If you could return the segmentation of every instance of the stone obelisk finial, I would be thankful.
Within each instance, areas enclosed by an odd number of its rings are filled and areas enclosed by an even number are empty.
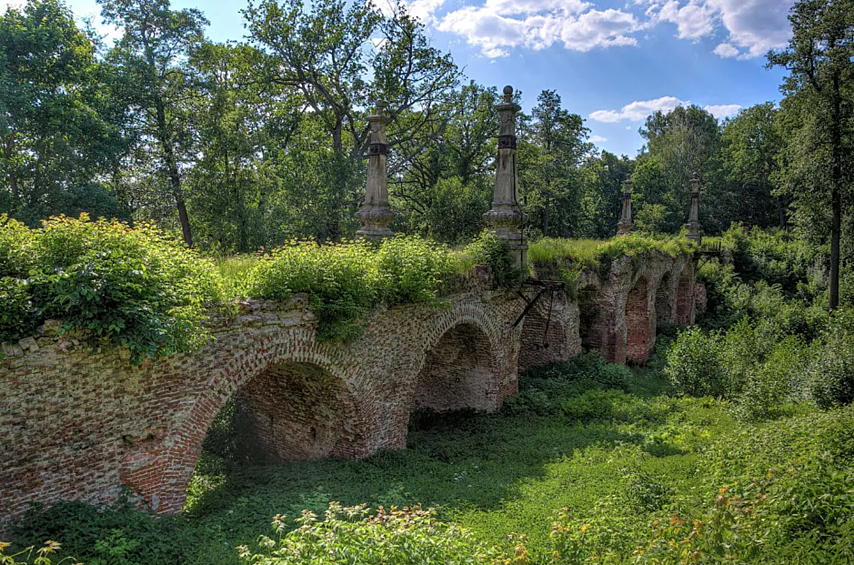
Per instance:
[[[632,192],[632,183],[631,179],[628,175],[623,183],[623,201],[621,215],[618,225],[617,236],[624,235],[631,233],[633,231],[632,208],[631,196]]]
[[[387,226],[398,216],[390,207],[388,197],[387,162],[388,148],[386,134],[386,127],[390,119],[384,115],[385,104],[379,100],[376,105],[376,113],[366,119],[370,122],[371,134],[368,155],[368,166],[365,199],[363,207],[356,213],[356,217],[361,223],[361,228],[356,232],[356,236],[361,238],[378,239],[393,236],[393,232]]]
[[[508,85],[503,88],[503,103],[494,106],[500,117],[500,126],[498,138],[498,156],[494,195],[491,210],[484,214],[485,221],[496,236],[505,243],[513,265],[519,269],[526,261],[527,244],[522,236],[521,227],[526,217],[519,204],[515,157],[517,144],[515,115],[522,109],[513,100],[513,88]]]
[[[687,230],[686,236],[699,244],[702,238],[699,231],[701,227],[699,220],[699,192],[700,180],[698,175],[695,171],[691,180],[691,202],[688,221],[685,226]]]

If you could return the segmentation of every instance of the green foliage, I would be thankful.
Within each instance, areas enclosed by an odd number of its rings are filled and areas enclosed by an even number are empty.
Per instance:
[[[75,555],[86,563],[97,565],[129,565],[143,563],[147,565],[173,565],[187,562],[188,545],[175,530],[184,522],[177,518],[164,517],[159,519],[140,511],[124,498],[116,504],[103,510],[77,502],[62,502],[45,511],[35,509],[29,513],[24,522],[18,525],[13,533],[16,546],[25,547],[34,544],[45,535],[62,543],[62,555]]]
[[[61,549],[61,544],[54,541],[48,541],[41,547],[37,549],[33,546],[28,547],[11,554],[5,553],[10,544],[4,542],[0,542],[0,564],[5,565],[56,565],[75,561],[70,557],[66,557],[58,561],[53,560],[53,554]]]
[[[391,563],[403,565],[416,565],[438,563],[453,565],[496,563],[500,555],[496,550],[480,545],[471,533],[456,526],[438,522],[433,512],[418,507],[397,509],[393,507],[387,511],[381,506],[374,514],[365,505],[346,508],[331,502],[321,522],[311,511],[305,511],[294,521],[301,526],[288,532],[284,516],[278,515],[273,520],[275,539],[263,536],[259,540],[260,551],[255,553],[246,546],[237,547],[242,562],[266,565],[280,565],[328,562],[359,563]]]
[[[708,395],[717,396],[723,394],[725,387],[723,380],[723,369],[720,363],[717,350],[720,346],[720,340],[719,335],[706,333],[698,328],[691,328],[681,333],[668,351],[665,371],[675,391],[681,394],[693,396],[704,396]]]
[[[26,334],[47,319],[62,319],[66,330],[86,330],[93,339],[103,338],[107,343],[128,347],[135,362],[173,352],[190,350],[204,343],[208,337],[203,325],[206,304],[222,300],[222,285],[213,265],[154,227],[144,223],[132,228],[123,223],[100,220],[92,222],[83,214],[79,219],[60,217],[45,221],[41,229],[29,230],[11,219],[0,222],[0,266],[0,292],[9,299],[0,316],[0,340],[14,339]]]
[[[507,252],[506,245],[492,232],[484,230],[477,239],[466,247],[462,254],[462,263],[484,264],[489,266],[494,282],[498,286],[510,288],[516,287],[523,281],[527,274],[524,270],[518,269],[513,265]]]
[[[840,314],[822,337],[814,342],[813,358],[809,364],[805,380],[809,395],[820,408],[824,409],[851,404],[854,400],[854,335],[851,331],[850,314]]]
[[[378,248],[364,241],[322,245],[311,242],[293,242],[259,259],[247,276],[246,292],[249,297],[283,300],[299,292],[309,293],[309,305],[319,318],[319,336],[324,339],[350,339],[362,332],[358,322],[373,307],[381,303],[392,305],[407,302],[434,302],[451,278],[458,273],[458,262],[447,248],[416,236],[400,236],[383,241]]]

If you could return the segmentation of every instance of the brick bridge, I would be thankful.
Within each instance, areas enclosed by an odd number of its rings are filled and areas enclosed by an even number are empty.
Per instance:
[[[404,449],[410,412],[420,408],[444,411],[466,408],[497,411],[505,398],[518,390],[518,372],[542,364],[570,359],[585,345],[599,349],[607,361],[644,363],[660,326],[693,324],[696,296],[702,296],[702,287],[695,284],[696,264],[692,255],[649,254],[619,258],[601,268],[584,271],[572,293],[562,289],[539,301],[520,319],[539,286],[523,287],[522,292],[494,289],[488,274],[479,271],[445,300],[444,309],[419,303],[374,311],[361,338],[350,344],[317,343],[315,320],[303,295],[285,303],[245,302],[237,318],[209,320],[215,340],[199,351],[131,366],[127,350],[105,348],[97,353],[70,335],[58,335],[59,322],[46,324],[37,335],[4,347],[0,368],[0,535],[34,503],[52,504],[62,500],[80,500],[100,506],[116,501],[124,485],[137,493],[141,504],[161,514],[179,512],[208,427],[228,400],[237,395],[247,403],[255,435],[265,451],[285,461],[329,457],[360,458],[381,449]],[[526,217],[517,204],[515,114],[520,108],[512,102],[512,88],[505,86],[503,103],[496,106],[500,120],[494,201],[485,219],[518,267],[525,263],[526,246],[519,227]],[[362,222],[361,238],[387,237],[394,214],[389,208],[386,172],[385,117],[369,116],[372,132],[365,205],[357,215]],[[694,179],[687,237],[698,239],[698,182]],[[618,233],[631,232],[631,184],[627,181]]]
[[[35,502],[51,504],[61,500],[79,500],[98,505],[114,502],[125,485],[139,494],[144,504],[159,513],[177,513],[185,501],[185,491],[209,425],[227,400],[238,394],[248,405],[256,436],[269,452],[286,461],[327,457],[360,458],[378,450],[405,448],[409,414],[420,407],[441,411],[469,408],[494,412],[518,387],[518,372],[537,365],[569,359],[580,352],[583,343],[600,349],[608,361],[643,363],[654,344],[657,327],[693,322],[695,299],[695,262],[691,256],[671,257],[658,253],[613,261],[606,277],[598,269],[583,273],[574,296],[562,290],[538,301],[519,324],[513,326],[527,304],[515,291],[493,289],[487,273],[475,274],[460,290],[444,298],[446,308],[414,303],[372,312],[363,336],[349,345],[316,342],[316,322],[303,295],[284,303],[254,301],[243,303],[237,318],[210,321],[215,340],[199,351],[132,366],[125,350],[105,349],[98,353],[71,337],[57,335],[58,324],[46,323],[38,336],[4,348],[8,356],[0,362],[3,390],[0,400],[0,531]],[[530,298],[540,289],[528,286],[521,291]]]

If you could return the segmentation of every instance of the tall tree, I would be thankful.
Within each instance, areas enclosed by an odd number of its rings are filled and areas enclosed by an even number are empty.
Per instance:
[[[572,114],[562,107],[560,97],[555,91],[545,90],[537,97],[538,104],[534,107],[529,125],[523,129],[525,141],[521,152],[520,167],[524,171],[522,187],[524,191],[525,204],[534,224],[544,236],[555,235],[566,237],[575,235],[579,224],[581,193],[580,167],[592,148],[591,144],[586,141],[590,131],[583,125],[583,119],[577,114]]]
[[[785,144],[782,130],[777,118],[778,111],[773,103],[768,102],[741,110],[737,116],[725,123],[722,131],[720,163],[722,170],[718,190],[713,193],[709,205],[716,210],[717,229],[726,229],[732,221],[738,221],[762,227],[777,225],[785,229],[787,222],[787,201],[782,195],[774,196],[774,180],[780,168],[780,156]]]
[[[204,41],[203,29],[208,23],[200,11],[195,9],[171,10],[169,0],[98,0],[102,7],[102,15],[107,22],[123,29],[123,36],[109,52],[108,60],[121,74],[125,83],[124,91],[136,122],[140,138],[152,152],[151,156],[159,161],[168,179],[170,193],[176,207],[184,240],[188,246],[194,245],[182,182],[182,166],[192,155],[193,137],[189,127],[188,102],[197,95],[198,86],[195,71],[189,66],[189,57]]]
[[[243,12],[253,42],[272,55],[262,70],[266,79],[297,91],[330,137],[332,151],[335,158],[332,201],[354,210],[358,203],[358,193],[353,182],[354,162],[360,162],[368,148],[370,131],[364,118],[378,100],[386,101],[385,113],[393,122],[389,129],[390,145],[415,138],[432,129],[442,102],[456,83],[459,72],[450,57],[430,47],[421,24],[407,14],[402,4],[397,5],[391,16],[386,16],[371,3],[350,3],[343,0],[319,0],[308,7],[300,0],[252,0]],[[343,236],[337,222],[344,214],[337,212],[330,216],[329,234],[333,239]],[[365,46],[375,46],[373,52]]]
[[[800,126],[790,144],[789,188],[799,208],[830,207],[829,229],[831,246],[830,269],[830,309],[836,309],[839,303],[840,248],[842,234],[843,206],[850,195],[854,166],[854,0],[801,0],[793,6],[790,16],[793,34],[786,49],[768,54],[769,66],[783,66],[789,73],[782,86],[788,102],[785,106],[789,111],[797,113]]]
[[[32,223],[50,214],[81,212],[84,208],[97,214],[119,215],[116,202],[99,181],[121,150],[121,139],[114,124],[104,119],[100,72],[92,39],[77,27],[69,10],[59,0],[29,0],[23,10],[9,8],[0,18],[0,210]]]
[[[720,132],[718,123],[713,115],[699,107],[692,105],[687,107],[678,107],[666,114],[658,111],[648,117],[640,133],[647,141],[645,154],[638,158],[639,167],[645,158],[657,159],[666,180],[666,194],[662,195],[660,201],[668,208],[666,211],[668,219],[661,228],[676,232],[687,217],[690,197],[690,179],[695,172],[705,178],[714,167],[712,160],[719,148]]]

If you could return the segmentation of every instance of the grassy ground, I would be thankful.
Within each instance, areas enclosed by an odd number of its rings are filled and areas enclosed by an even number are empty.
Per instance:
[[[628,501],[626,510],[645,524],[654,513],[670,507],[699,504],[698,452],[737,426],[722,405],[710,399],[675,399],[665,396],[666,384],[656,368],[633,372],[623,367],[611,366],[602,374],[602,365],[591,356],[529,377],[520,396],[510,402],[501,414],[420,415],[413,418],[407,451],[383,452],[358,462],[334,460],[248,468],[225,480],[206,478],[189,502],[189,525],[208,539],[196,545],[194,563],[234,563],[234,554],[226,548],[252,542],[258,534],[267,532],[271,516],[282,512],[296,518],[304,507],[319,513],[333,500],[349,506],[364,502],[374,505],[399,506],[419,503],[439,509],[440,517],[465,525],[487,543],[510,548],[519,533],[525,536],[534,560],[544,560],[549,552],[550,528],[563,507],[579,517],[589,513],[602,501]],[[642,487],[662,491],[633,509],[631,489],[637,489],[638,476],[648,483]]]

